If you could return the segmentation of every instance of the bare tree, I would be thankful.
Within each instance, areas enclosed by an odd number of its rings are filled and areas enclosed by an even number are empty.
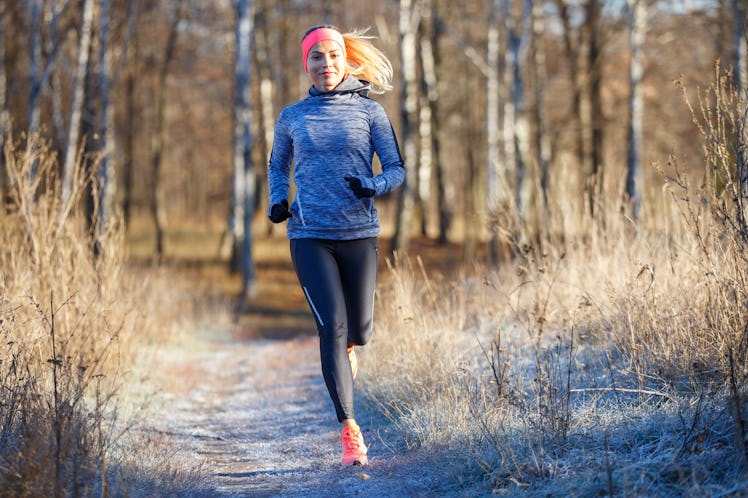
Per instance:
[[[6,4],[5,0],[0,0],[0,219],[4,212],[3,208],[5,191],[4,186],[4,147],[6,138],[9,132],[9,114],[7,94],[7,77],[5,61],[5,44],[4,35],[6,32]]]
[[[100,103],[97,135],[99,141],[98,146],[101,156],[98,175],[98,196],[94,196],[98,203],[96,213],[97,231],[102,233],[112,214],[115,188],[113,163],[110,159],[113,146],[113,119],[110,104],[110,97],[112,54],[109,46],[110,36],[110,25],[111,7],[110,0],[99,0],[99,58],[98,63],[99,75],[99,93]]]
[[[543,99],[545,91],[545,84],[547,79],[546,68],[546,54],[543,36],[545,29],[545,19],[543,11],[543,2],[533,2],[532,11],[531,62],[530,66],[532,75],[533,97],[532,109],[533,123],[533,146],[535,162],[539,171],[540,198],[540,226],[547,226],[548,208],[548,194],[550,174],[549,170],[551,158],[551,147],[546,115],[543,105]]]
[[[40,115],[39,99],[44,82],[42,76],[43,72],[41,67],[42,61],[41,21],[42,17],[42,0],[29,0],[28,5],[28,18],[30,23],[29,36],[29,96],[28,125],[27,129],[30,134],[39,130]]]
[[[598,194],[601,190],[604,182],[602,164],[602,154],[604,127],[605,121],[601,96],[602,88],[602,36],[601,32],[602,12],[602,6],[599,0],[586,0],[585,7],[586,16],[583,31],[585,35],[586,51],[586,78],[580,103],[582,120],[581,124],[584,137],[584,152],[586,157],[583,163],[589,165],[588,178],[586,183],[589,214],[594,217],[596,213],[596,204],[602,200]]]
[[[424,78],[428,103],[430,108],[431,130],[431,147],[435,176],[436,203],[438,212],[438,242],[445,245],[448,241],[448,234],[452,217],[452,208],[446,194],[446,177],[444,160],[442,162],[441,151],[442,147],[439,133],[441,128],[440,108],[439,103],[438,79],[437,75],[441,64],[440,45],[440,40],[442,33],[441,24],[438,20],[436,0],[432,0],[430,7],[426,12],[427,16],[425,20],[429,36],[424,38],[422,46],[422,53],[424,69]]]
[[[245,298],[252,297],[255,292],[255,270],[252,255],[252,239],[251,222],[254,212],[255,202],[254,202],[256,178],[253,170],[251,152],[252,145],[251,126],[250,49],[253,27],[253,6],[250,0],[235,0],[236,16],[235,80],[234,99],[233,169],[234,173],[232,208],[229,222],[234,241],[234,261],[239,261],[241,270],[243,286],[243,294]]]
[[[736,84],[743,103],[748,99],[748,19],[746,9],[745,0],[732,0],[732,7],[734,19],[734,41]],[[738,147],[737,154],[739,177],[743,206],[748,206],[748,163],[748,159],[745,147]],[[738,133],[742,133],[744,136],[738,137],[738,143],[745,145],[748,141],[748,136],[744,135],[748,132],[748,113],[742,112],[742,126],[737,127]],[[748,217],[748,207],[746,207],[746,212],[743,213],[744,219]]]
[[[420,20],[420,0],[400,0],[399,7],[399,40],[401,85],[400,89],[401,99],[401,120],[403,149],[406,172],[406,178],[400,190],[395,233],[392,248],[393,252],[398,251],[407,252],[410,240],[410,232],[413,222],[414,197],[415,193],[414,186],[417,176],[416,164],[417,158],[416,130],[418,93],[416,59],[417,45],[417,31]]]
[[[495,224],[498,210],[501,204],[500,195],[507,196],[508,186],[506,179],[506,171],[501,167],[507,164],[501,160],[501,147],[500,110],[501,92],[499,60],[500,56],[500,18],[502,14],[503,6],[503,0],[492,0],[490,15],[488,19],[486,59],[486,97],[487,101],[486,110],[487,158],[487,206],[490,218]],[[489,245],[489,259],[493,262],[497,261],[499,240],[498,235],[498,227],[494,227]]]
[[[71,195],[75,164],[78,156],[82,114],[84,101],[86,74],[88,70],[94,12],[94,0],[84,0],[82,7],[82,18],[78,48],[78,53],[75,76],[73,86],[73,98],[71,106],[68,136],[62,173],[62,207],[66,206]]]
[[[732,6],[734,22],[734,36],[735,68],[738,84],[743,96],[748,95],[748,38],[747,34],[748,26],[748,21],[746,9],[746,5],[744,0],[732,0]]]
[[[136,121],[136,111],[135,94],[137,77],[138,51],[138,36],[136,28],[139,14],[139,0],[131,0],[128,9],[128,29],[127,40],[125,44],[124,67],[125,74],[124,81],[124,128],[121,132],[123,136],[122,143],[122,163],[124,174],[122,201],[123,215],[125,226],[129,226],[131,222],[132,210],[133,186],[136,172],[133,159],[135,151]]]
[[[573,151],[576,162],[583,171],[588,171],[592,168],[584,163],[586,159],[584,140],[584,131],[582,127],[582,83],[579,68],[579,39],[573,35],[579,30],[574,30],[571,25],[571,17],[567,0],[555,0],[563,30],[562,32],[564,53],[569,74],[569,83],[571,87],[570,107],[571,117],[567,120],[570,124],[569,128],[573,131]]]
[[[629,35],[629,47],[631,55],[630,68],[630,81],[628,143],[626,189],[626,193],[631,204],[631,211],[634,221],[639,218],[642,200],[643,181],[640,160],[643,119],[643,99],[641,87],[641,81],[643,72],[642,63],[642,53],[645,40],[647,25],[647,11],[646,0],[627,0]]]
[[[156,258],[161,259],[164,253],[165,232],[167,223],[164,188],[162,181],[163,146],[166,134],[166,127],[165,114],[167,93],[166,88],[170,65],[173,59],[177,41],[179,24],[183,16],[183,0],[177,0],[171,19],[169,33],[158,77],[155,99],[155,115],[156,125],[155,130],[151,135],[151,169],[152,173],[151,212],[156,228]]]
[[[505,51],[504,81],[506,90],[508,94],[504,106],[504,156],[507,165],[512,168],[514,190],[513,195],[518,214],[523,212],[523,189],[525,188],[527,161],[529,153],[529,131],[527,122],[523,75],[521,69],[528,42],[529,35],[531,31],[530,27],[532,0],[522,0],[522,8],[520,20],[516,22],[512,13],[512,0],[504,0],[503,11],[507,40]]]
[[[448,233],[451,217],[451,209],[446,198],[445,167],[441,157],[439,94],[437,73],[440,65],[439,39],[441,34],[441,24],[438,20],[435,0],[424,0],[420,33],[420,56],[421,82],[422,86],[419,122],[420,145],[421,143],[419,194],[424,211],[423,221],[425,225],[429,212],[436,208],[438,229],[437,241],[444,245],[448,240]],[[424,225],[421,231],[426,234]]]
[[[431,13],[433,0],[423,0],[423,15],[418,32],[418,60],[420,72],[420,91],[418,95],[418,125],[419,145],[418,176],[417,180],[418,186],[417,198],[420,211],[420,232],[422,236],[428,236],[429,219],[432,211],[431,206],[431,183],[434,164],[433,145],[433,135],[437,132],[432,127],[432,113],[433,107],[429,97],[429,80],[436,81],[435,70],[433,64],[433,50],[431,46]]]

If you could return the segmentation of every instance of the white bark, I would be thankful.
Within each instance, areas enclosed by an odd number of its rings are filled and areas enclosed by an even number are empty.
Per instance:
[[[255,176],[252,170],[251,155],[252,140],[251,130],[250,48],[253,26],[253,6],[249,0],[235,0],[236,16],[236,40],[235,67],[233,159],[234,185],[231,228],[234,240],[235,256],[239,256],[245,298],[254,294],[254,268],[251,251],[251,220],[254,213]]]
[[[647,11],[646,0],[627,0],[629,27],[629,45],[631,54],[630,73],[630,90],[629,103],[630,121],[628,131],[628,153],[626,191],[631,203],[632,215],[635,220],[639,217],[642,199],[642,174],[640,160],[641,142],[643,134],[643,99],[641,87],[641,81],[643,72],[642,59],[647,27]]]
[[[488,24],[487,45],[487,115],[487,204],[489,213],[494,213],[500,204],[499,199],[500,192],[506,192],[505,182],[501,173],[500,130],[500,116],[499,109],[501,97],[501,92],[499,68],[500,46],[500,38],[499,19],[501,15],[502,0],[493,0]]]
[[[529,149],[529,130],[525,113],[525,103],[521,63],[527,44],[527,35],[530,31],[529,25],[532,0],[523,0],[523,7],[520,22],[516,23],[513,18],[511,11],[511,0],[504,0],[503,9],[508,41],[505,53],[505,87],[509,95],[505,97],[504,114],[504,157],[507,168],[513,167],[514,201],[520,214],[522,211],[522,194],[525,178],[526,159]]]
[[[399,45],[401,62],[400,66],[401,82],[401,103],[402,149],[406,172],[406,178],[400,190],[400,195],[395,237],[393,247],[397,251],[407,251],[413,219],[414,194],[413,185],[417,172],[415,168],[417,159],[416,130],[418,90],[416,68],[417,28],[420,21],[420,6],[418,0],[400,0],[399,9]]]
[[[74,171],[79,149],[80,130],[84,100],[85,80],[88,64],[92,30],[94,0],[84,0],[82,20],[78,49],[78,54],[76,70],[73,86],[73,98],[71,106],[69,130],[62,175],[62,208],[64,209],[71,195]]]
[[[431,93],[436,91],[436,80],[431,35],[429,31],[422,30],[420,38],[420,59],[422,74],[422,91],[419,97],[419,139],[420,147],[418,181],[418,192],[422,210],[422,234],[427,236],[428,228],[428,217],[431,212],[431,183],[434,161],[432,145],[433,141],[432,136],[437,130],[432,129],[432,110]],[[424,5],[424,17],[428,17],[428,23],[424,23],[424,27],[432,28],[431,9],[432,0],[425,0]]]
[[[549,177],[549,167],[551,152],[551,145],[547,130],[546,114],[543,107],[543,99],[547,77],[546,70],[546,64],[545,47],[543,41],[543,35],[545,28],[545,20],[542,2],[535,2],[532,8],[532,37],[533,41],[532,58],[532,63],[534,78],[534,101],[533,105],[535,117],[534,146],[539,171],[542,202],[543,216],[547,215],[547,200]]]
[[[109,44],[110,0],[99,0],[100,7],[99,48],[99,75],[100,113],[98,126],[99,148],[101,159],[99,170],[99,210],[97,218],[97,229],[102,233],[113,211],[115,188],[116,183],[112,181],[115,177],[111,154],[113,147],[113,139],[112,135],[114,126],[112,113],[110,107],[110,79],[112,60]]]

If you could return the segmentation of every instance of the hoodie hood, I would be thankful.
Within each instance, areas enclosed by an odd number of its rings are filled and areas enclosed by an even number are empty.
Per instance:
[[[355,76],[347,75],[334,90],[327,92],[319,90],[313,86],[309,88],[309,96],[313,97],[327,95],[339,95],[357,93],[364,97],[368,97],[368,94],[371,88],[371,84],[369,82],[357,79]]]

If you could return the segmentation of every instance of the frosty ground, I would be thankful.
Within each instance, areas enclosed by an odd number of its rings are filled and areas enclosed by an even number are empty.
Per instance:
[[[387,422],[368,410],[359,411],[357,418],[369,447],[370,464],[363,467],[343,467],[340,461],[339,427],[321,376],[317,337],[308,336],[285,339],[236,339],[229,333],[212,332],[168,348],[159,357],[165,374],[161,391],[153,401],[157,411],[151,430],[166,438],[181,466],[198,468],[200,477],[194,488],[183,490],[183,496],[428,496],[448,494],[438,463],[414,452],[409,452],[388,439]]]

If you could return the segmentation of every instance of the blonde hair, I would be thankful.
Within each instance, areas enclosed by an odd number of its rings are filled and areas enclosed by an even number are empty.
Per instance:
[[[343,38],[345,42],[346,60],[346,69],[349,74],[369,82],[372,86],[372,93],[383,93],[392,89],[391,81],[393,76],[393,68],[387,57],[369,41],[375,37],[366,35],[368,28],[364,30],[357,30],[347,33],[343,33]]]
[[[314,31],[321,28],[333,29],[342,35],[345,46],[346,58],[346,73],[370,83],[372,93],[383,93],[392,89],[391,81],[393,76],[393,71],[391,63],[385,55],[369,41],[376,37],[366,35],[368,29],[358,30],[343,34],[336,26],[329,24],[321,24],[309,28],[302,37],[302,51],[304,43],[304,39]]]
[[[343,33],[343,39],[345,43],[346,69],[350,74],[371,83],[371,91],[375,93],[383,93],[392,89],[392,65],[386,55],[369,41],[375,37],[366,35],[367,29],[354,31],[350,33]]]

